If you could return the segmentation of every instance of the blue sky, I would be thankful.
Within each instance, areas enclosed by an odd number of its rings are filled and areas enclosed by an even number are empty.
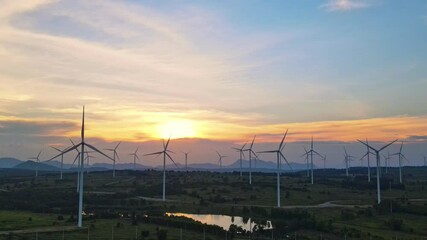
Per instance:
[[[260,140],[263,144],[274,144],[286,128],[290,128],[290,142],[304,143],[313,135],[323,143],[357,145],[354,139],[367,137],[379,142],[399,138],[413,145],[416,162],[422,153],[420,146],[425,146],[427,111],[425,106],[427,83],[427,3],[423,1],[348,0],[290,1],[63,1],[38,0],[34,1],[3,1],[0,15],[0,118],[0,154],[23,158],[48,145],[65,145],[67,137],[77,137],[81,106],[86,104],[88,111],[89,135],[97,139],[98,144],[105,145],[121,140],[131,145],[142,144],[149,145],[172,133],[174,138],[204,139],[211,141],[211,151],[199,154],[199,159],[215,157],[215,149],[231,144],[241,144],[256,134],[263,136]],[[296,158],[301,150],[300,146],[293,150]]]

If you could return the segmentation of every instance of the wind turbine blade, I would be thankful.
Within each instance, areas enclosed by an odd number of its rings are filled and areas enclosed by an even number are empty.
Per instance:
[[[362,156],[359,160],[363,160],[363,158],[367,156],[369,153],[367,152],[368,153],[364,153],[366,154]]]
[[[254,137],[250,146],[250,149],[252,149],[256,136],[255,134]]]
[[[49,146],[52,148],[62,153],[63,152],[59,149],[53,146]]]
[[[114,153],[117,157],[117,160],[120,161],[120,158],[117,152],[115,150]]]
[[[165,151],[170,153],[177,154],[175,152],[170,150],[167,150]]]
[[[233,147],[231,148],[237,151],[240,151],[241,149]]]
[[[280,149],[281,153],[282,152],[286,145],[286,142]]]
[[[221,157],[220,153],[217,151],[216,152],[219,157]]]
[[[247,144],[247,142],[245,142],[241,149],[242,151],[244,148]]]
[[[256,153],[276,153],[279,151],[275,150],[270,150],[272,151],[260,151]]]
[[[166,143],[165,149],[167,149],[168,146],[170,142],[171,137],[169,137],[167,142]]]
[[[324,157],[316,151],[315,150],[311,150],[320,157]]]
[[[403,158],[409,162],[409,161],[404,154],[401,154]]]
[[[399,140],[397,139],[393,141],[386,145],[379,149],[381,150],[378,151],[382,151],[383,150],[395,142]]]
[[[77,160],[78,158],[79,160],[80,154],[78,153],[75,158],[72,165],[74,165]]]
[[[57,155],[46,161],[47,162],[52,160],[62,155],[63,154],[65,154],[73,150],[78,148],[81,144],[80,142],[79,144],[78,144],[73,147],[72,147],[65,151],[60,153],[60,154]]]
[[[85,114],[85,106],[83,106],[82,122],[81,134],[81,138],[84,139],[84,128]]]
[[[97,152],[105,157],[106,157],[111,160],[114,161],[114,159],[113,159],[99,150],[93,146],[89,144],[85,143],[86,146]]]
[[[279,152],[280,156],[285,160],[287,164],[290,168],[292,170],[293,170],[291,166],[286,158],[283,154],[284,153]]]
[[[162,151],[160,152],[158,152],[146,154],[143,156],[157,155],[161,154],[164,152]]]
[[[166,156],[173,162],[176,167],[178,167],[178,166],[172,158],[167,152],[165,152]]]
[[[279,150],[280,150],[282,146],[288,132],[288,129],[287,129],[283,137],[279,146]]]
[[[118,148],[121,143],[121,140],[114,149],[115,150]]]
[[[376,153],[377,150],[366,143],[358,139],[356,140],[358,141],[369,148],[375,151]]]

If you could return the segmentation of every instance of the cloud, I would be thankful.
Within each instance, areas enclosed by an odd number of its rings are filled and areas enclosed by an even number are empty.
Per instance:
[[[369,7],[370,5],[364,1],[356,0],[329,0],[329,2],[320,6],[320,8],[330,12],[341,11],[347,11],[365,8]]]
[[[38,136],[50,136],[54,137],[61,136],[68,134],[76,129],[77,125],[71,122],[59,121],[39,121],[17,120],[0,120],[0,135],[15,135]]]

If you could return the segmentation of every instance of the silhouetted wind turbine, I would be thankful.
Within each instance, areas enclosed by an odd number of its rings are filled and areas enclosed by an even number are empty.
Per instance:
[[[375,152],[376,156],[377,168],[377,202],[379,205],[381,201],[380,188],[380,178],[379,174],[380,164],[380,152],[392,144],[397,141],[397,139],[391,142],[379,149],[378,150],[374,148],[368,144],[360,140],[358,140],[359,142],[368,147]]]
[[[38,167],[40,160],[39,158],[42,152],[41,149],[40,151],[36,157],[29,158],[32,160],[35,160],[36,163],[35,166],[36,164],[35,169],[36,167],[35,171],[36,169],[35,174],[35,176],[38,177]]]
[[[139,148],[138,146],[136,150],[134,153],[128,154],[132,156],[133,156],[134,166],[134,171],[136,171],[136,160],[140,160],[139,156],[137,155]]]
[[[424,165],[424,167],[427,166],[427,157],[423,155]]]
[[[173,153],[173,152],[167,149],[170,141],[170,136],[165,145],[165,141],[163,139],[163,151],[162,151],[151,153],[144,155],[145,156],[154,155],[158,155],[156,156],[163,154],[163,197],[163,201],[166,201],[165,195],[166,191],[165,189],[166,165],[166,157],[168,157],[177,167],[177,165],[174,160],[173,160],[169,154],[169,152]]]
[[[220,165],[220,169],[222,169],[222,159],[228,156],[225,156],[221,155],[217,150],[216,152],[219,158],[218,160]]]
[[[260,153],[276,153],[277,159],[277,207],[280,207],[280,183],[281,165],[281,158],[283,158],[291,169],[293,169],[292,168],[282,152],[284,145],[285,144],[283,144],[288,132],[288,130],[287,129],[279,145],[278,150],[265,151],[257,152]]]
[[[90,160],[90,159],[95,158],[97,157],[91,155],[89,154],[95,152],[93,151],[85,151],[86,156],[85,161],[86,159],[86,174],[89,174]]]
[[[350,161],[352,161],[353,156],[349,155],[347,152],[345,147],[344,146],[345,157],[346,171],[346,175],[348,178],[349,172],[349,167]]]
[[[242,157],[245,158],[244,153],[244,147],[245,147],[247,143],[246,143],[240,148],[236,148],[234,147],[232,148],[239,152],[239,153],[240,159],[239,157],[240,165],[240,176],[242,176]]]
[[[54,159],[63,154],[67,153],[76,149],[81,146],[80,155],[80,165],[79,194],[79,198],[78,219],[78,227],[82,227],[82,223],[83,201],[83,182],[84,176],[83,178],[84,166],[84,155],[85,151],[84,147],[87,147],[104,156],[111,160],[114,160],[93,146],[85,142],[84,135],[84,129],[85,109],[83,105],[82,123],[81,134],[81,142],[65,151],[65,152],[53,157],[50,160]]]
[[[252,153],[254,153],[255,155],[255,153],[252,148],[253,148],[254,141],[256,137],[256,135],[255,135],[251,143],[249,148],[242,150],[244,151],[248,151],[249,153],[249,183],[251,186],[252,182]]]
[[[309,171],[310,167],[309,166],[309,156],[308,152],[304,146],[304,148],[305,154],[303,156],[305,155],[306,165],[307,175],[308,178],[310,176]]]
[[[323,156],[321,160],[324,162],[324,169],[326,169],[326,153],[325,156]]]
[[[388,155],[383,155],[383,157],[385,161],[385,172],[387,175],[388,171],[389,161],[391,158],[389,152]]]
[[[316,151],[314,149],[313,137],[312,136],[311,143],[311,148],[308,152],[307,150],[306,153],[302,156],[306,155],[310,155],[311,163],[310,165],[311,169],[311,184],[314,184],[313,166],[313,153],[314,153],[320,157],[322,158],[322,156]]]
[[[370,149],[367,145],[367,151],[364,156],[361,157],[360,160],[363,160],[364,157],[367,157],[368,165],[368,182],[371,182],[371,178],[370,163],[370,154],[374,154],[370,151]],[[366,144],[369,145],[368,139],[366,139]]]
[[[63,177],[63,157],[64,153],[69,147],[66,148],[62,150],[58,148],[51,146],[50,147],[61,153],[61,161],[60,174],[60,178],[62,181]]]
[[[402,163],[401,165],[402,158],[407,159],[405,160],[409,161],[406,157],[402,152],[403,146],[403,142],[402,140],[399,152],[391,155],[392,156],[396,155],[398,156],[399,166],[399,178],[401,185],[402,183]]]
[[[185,169],[188,174],[188,164],[187,166],[188,160],[188,156],[190,152],[182,152],[185,156]]]
[[[115,173],[116,169],[116,155],[117,157],[117,158],[120,162],[119,154],[118,156],[117,149],[121,143],[120,141],[116,146],[115,148],[109,149],[105,149],[105,150],[114,152],[113,153],[113,177],[117,176],[116,175]]]

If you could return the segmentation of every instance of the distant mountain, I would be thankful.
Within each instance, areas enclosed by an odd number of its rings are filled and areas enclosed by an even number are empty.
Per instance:
[[[274,170],[277,168],[277,164],[278,163],[269,161],[261,160],[257,160],[256,162],[252,160],[252,168],[255,169],[270,169]],[[304,163],[299,163],[291,162],[288,164],[292,167],[291,168],[288,166],[284,160],[282,160],[282,164],[281,169],[284,171],[290,171],[291,169],[295,171],[305,170],[306,168],[306,164]],[[240,160],[237,160],[232,164],[225,168],[240,169]],[[242,163],[243,168],[249,168],[249,161],[247,160],[243,160]],[[315,164],[314,166],[313,164],[314,168],[316,168]]]
[[[134,169],[134,167],[133,163],[119,163],[121,164],[116,164],[116,170],[130,170]],[[107,163],[93,163],[95,164],[91,165],[91,168],[99,168],[106,169],[110,170],[113,169],[113,164]],[[152,169],[154,167],[147,166],[140,164],[137,163],[136,166],[137,169],[140,170],[148,169]]]
[[[240,171],[240,160],[236,160],[235,162],[230,165],[225,165],[220,169],[218,164],[205,163],[193,164],[189,164],[188,167],[189,171],[201,171],[205,170],[214,171]],[[274,162],[260,160],[252,161],[252,170],[255,172],[269,172],[276,171],[278,165]],[[306,169],[306,163],[298,163],[290,162],[291,169],[283,160],[282,165],[282,171],[286,172],[287,171],[300,171]],[[178,167],[173,164],[170,164],[165,167],[169,170],[175,170],[180,171],[185,169],[184,165],[178,164],[177,163]],[[242,160],[242,167],[244,171],[249,171],[249,160]],[[163,166],[158,166],[154,169],[161,169]]]
[[[43,163],[37,163],[29,160],[25,162],[22,162],[14,167],[13,167],[14,169],[31,170],[35,170],[37,165],[39,171],[60,171],[60,169],[56,167]]]
[[[51,161],[47,162],[44,162],[44,164],[45,164],[59,168],[61,168],[61,162],[59,161]],[[76,167],[76,165],[71,164],[63,163],[63,169],[70,169],[74,167]]]
[[[23,162],[23,161],[13,158],[0,158],[0,168],[12,168]]]

